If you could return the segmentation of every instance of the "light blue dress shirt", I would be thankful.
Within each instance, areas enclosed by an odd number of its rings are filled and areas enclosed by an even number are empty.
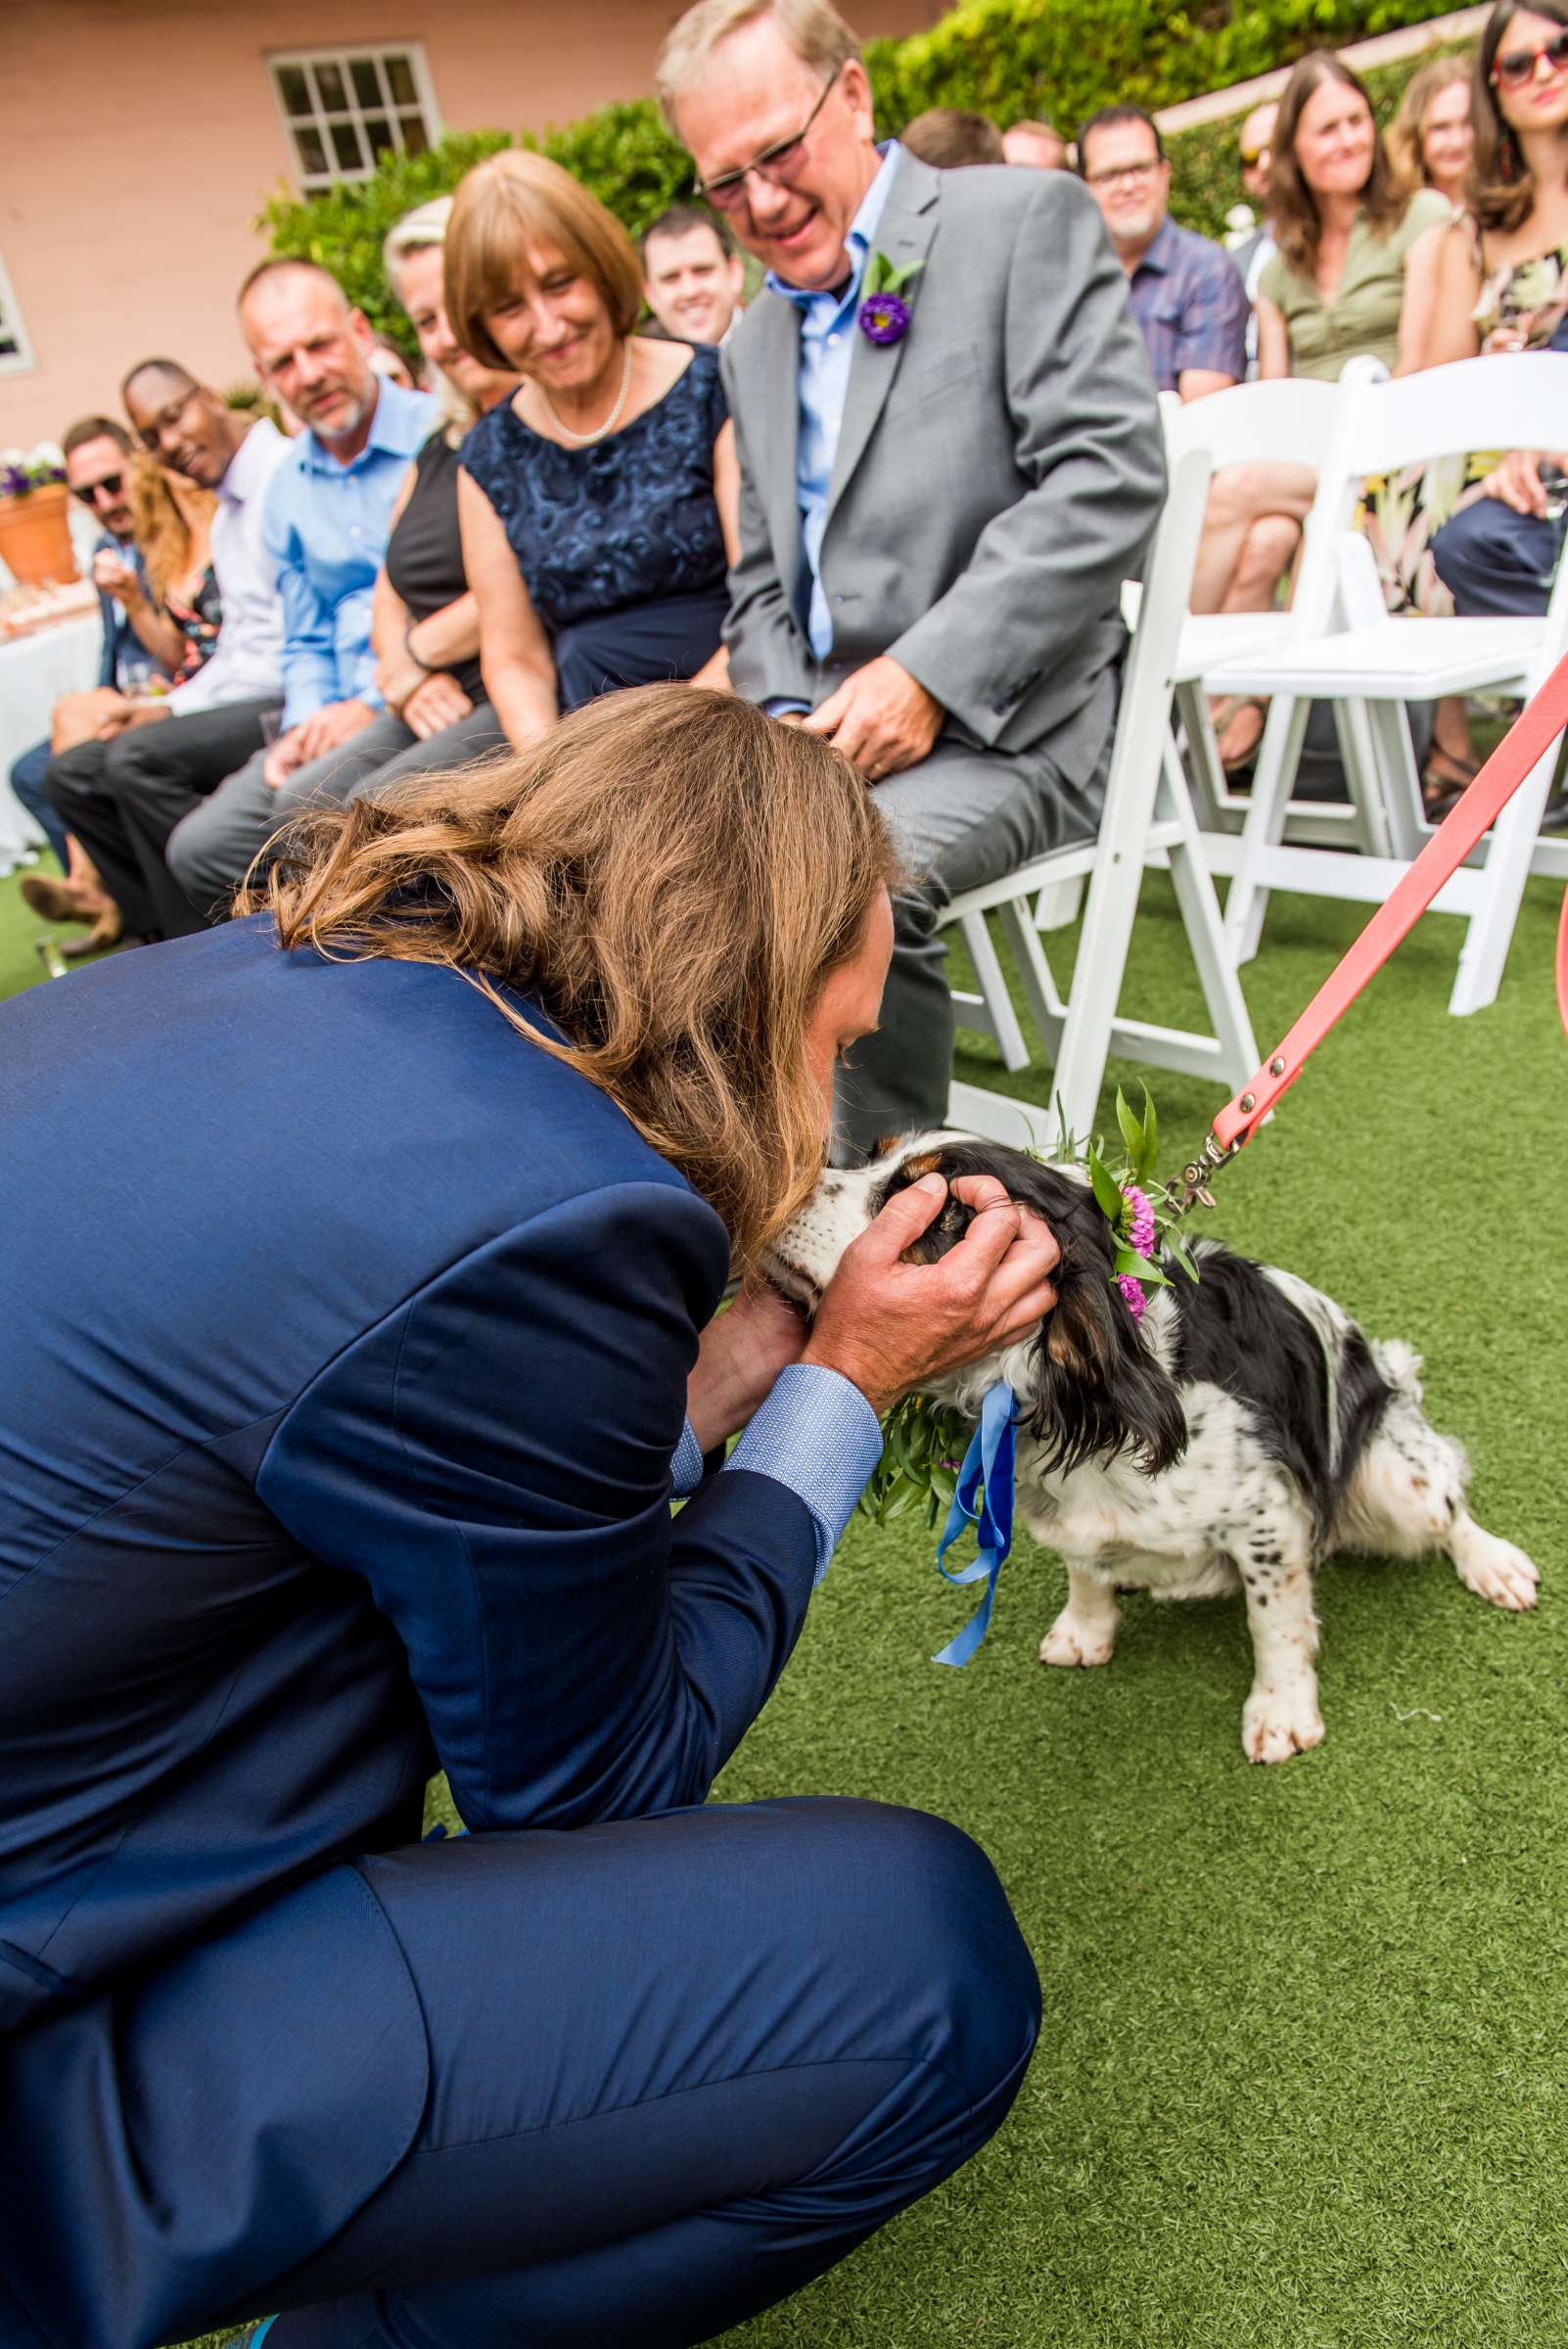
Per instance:
[[[794,288],[772,272],[765,278],[766,289],[800,309],[798,476],[803,548],[812,582],[807,630],[813,654],[822,663],[833,649],[832,620],[818,571],[829,491],[854,349],[855,322],[866,265],[902,150],[896,140],[879,148],[884,160],[851,225],[845,244],[853,265],[847,289],[812,293]]]
[[[797,1494],[814,1519],[817,1542],[816,1583],[822,1580],[835,1547],[882,1452],[882,1434],[878,1418],[856,1387],[836,1372],[818,1364],[794,1364],[784,1369],[725,1463],[724,1471],[743,1470],[773,1478]],[[673,1489],[679,1498],[695,1491],[701,1480],[703,1454],[688,1419],[672,1461]]]
[[[346,467],[338,463],[310,431],[300,436],[266,491],[263,531],[266,546],[276,563],[284,616],[283,672],[285,727],[293,726],[326,704],[355,698],[378,710],[383,707],[370,641],[373,587],[387,548],[391,512],[413,456],[438,423],[438,401],[381,378],[367,445]]]

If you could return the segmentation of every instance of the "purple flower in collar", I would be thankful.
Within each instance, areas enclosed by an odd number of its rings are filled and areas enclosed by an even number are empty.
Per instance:
[[[924,262],[917,261],[895,267],[880,251],[870,256],[863,285],[864,297],[856,316],[859,329],[873,345],[888,345],[899,342],[911,324],[911,308],[904,290]]]
[[[896,294],[885,293],[870,298],[863,301],[858,313],[858,325],[869,341],[879,345],[891,345],[901,339],[910,324],[911,313],[907,304]]]

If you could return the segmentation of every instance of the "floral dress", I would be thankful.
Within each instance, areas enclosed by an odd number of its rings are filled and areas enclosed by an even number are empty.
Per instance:
[[[1480,483],[1499,463],[1500,451],[1444,456],[1368,486],[1367,530],[1377,553],[1391,610],[1445,616],[1453,612],[1452,599],[1437,576],[1429,551],[1430,540],[1462,503],[1472,503]],[[1472,313],[1482,356],[1546,348],[1568,311],[1568,246],[1514,263],[1502,264],[1485,276]],[[1468,228],[1481,261],[1479,237],[1472,221],[1463,213],[1454,213],[1454,228]]]

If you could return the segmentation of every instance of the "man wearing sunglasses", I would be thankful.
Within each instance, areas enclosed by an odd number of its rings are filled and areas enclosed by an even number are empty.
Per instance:
[[[768,273],[723,356],[742,467],[741,544],[726,633],[734,689],[832,739],[876,789],[915,879],[900,897],[879,1034],[859,1046],[837,1090],[835,1152],[847,1162],[864,1154],[881,1133],[944,1122],[955,1027],[937,920],[948,898],[1096,828],[1115,710],[1122,578],[1136,571],[1164,490],[1163,443],[1149,368],[1097,209],[1067,174],[982,168],[944,174],[875,137],[869,85],[853,35],[827,0],[699,0],[669,35],[656,76],[667,118],[692,154],[703,194]],[[900,272],[898,310],[873,301],[886,266]]]
[[[50,765],[47,788],[58,814],[85,848],[131,936],[181,934],[194,926],[193,911],[163,858],[167,837],[177,819],[266,743],[266,723],[282,707],[283,615],[275,564],[263,541],[264,491],[290,447],[271,420],[232,409],[175,360],[155,357],[130,370],[121,389],[127,414],[148,456],[218,496],[211,527],[211,559],[222,618],[215,648],[201,668],[171,692],[138,708],[126,702],[91,739],[61,752]],[[69,918],[73,908],[54,890],[56,918]]]
[[[92,580],[98,589],[103,634],[98,679],[94,688],[63,697],[54,712],[51,739],[31,747],[14,762],[10,774],[12,790],[43,829],[65,874],[70,866],[66,825],[50,801],[46,782],[55,751],[119,727],[130,696],[144,690],[150,679],[166,675],[139,552],[134,545],[129,495],[130,437],[116,421],[91,415],[71,425],[61,442],[67,480],[73,497],[93,516],[100,532],[93,551]],[[24,897],[45,918],[97,922],[113,912],[110,898],[86,879],[70,885],[44,875],[32,875],[22,884]]]

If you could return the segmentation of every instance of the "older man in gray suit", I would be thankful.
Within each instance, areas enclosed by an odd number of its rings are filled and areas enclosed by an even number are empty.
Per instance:
[[[657,78],[666,116],[691,152],[704,191],[769,274],[725,352],[725,370],[742,463],[741,545],[726,634],[734,688],[831,738],[875,785],[916,879],[898,906],[898,944],[884,998],[882,1028],[838,1085],[838,1149],[853,1158],[885,1132],[944,1119],[954,1027],[937,920],[946,898],[1096,827],[1115,712],[1122,579],[1136,571],[1164,493],[1163,440],[1147,360],[1096,206],[1072,175],[979,167],[944,174],[875,138],[869,85],[853,34],[826,0],[697,0],[666,40]],[[892,272],[900,308],[865,306]]]

